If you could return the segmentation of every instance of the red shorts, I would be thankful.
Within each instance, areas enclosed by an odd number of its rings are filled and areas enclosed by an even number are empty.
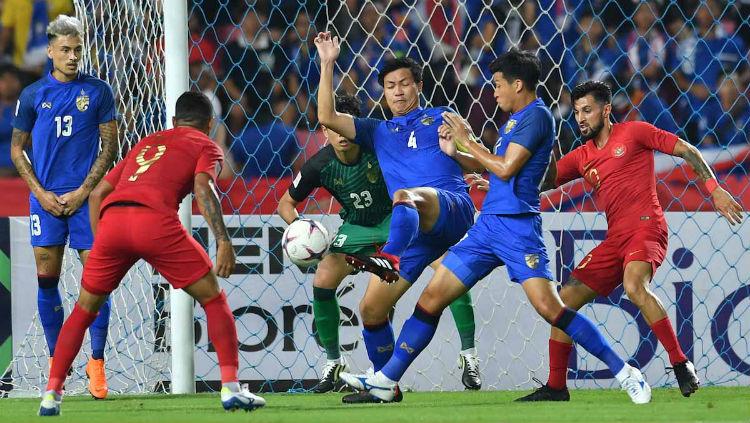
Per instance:
[[[127,272],[140,258],[151,264],[174,288],[180,289],[190,285],[206,275],[212,268],[212,262],[200,244],[189,235],[176,216],[169,216],[146,207],[115,207],[106,208],[99,224],[94,243],[83,270],[82,285],[87,291],[97,295],[107,295],[116,289]]]
[[[652,267],[652,277],[665,258],[668,240],[668,235],[666,223],[659,223],[635,229],[631,232],[618,236],[608,237],[585,257],[570,275],[580,281],[602,296],[607,296],[622,283],[625,266],[632,261],[641,261],[651,263]]]

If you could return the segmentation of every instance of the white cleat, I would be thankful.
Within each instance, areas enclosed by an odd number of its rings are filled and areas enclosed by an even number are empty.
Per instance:
[[[397,383],[389,379],[381,372],[377,372],[373,375],[363,374],[354,374],[342,372],[339,377],[348,385],[360,391],[367,391],[373,396],[385,402],[393,402],[397,391]]]
[[[622,389],[627,392],[633,403],[638,404],[645,404],[651,402],[651,388],[639,370],[626,364],[624,368],[616,376],[621,385]]]
[[[264,407],[266,403],[265,399],[250,392],[248,389],[247,385],[242,385],[241,389],[237,392],[233,392],[226,386],[221,389],[221,400],[223,408],[228,411],[232,411],[240,409],[247,411],[252,411],[258,408]]]
[[[42,399],[38,413],[39,416],[56,416],[60,415],[60,408],[61,404],[62,396],[53,390],[51,390],[46,392],[42,395]]]

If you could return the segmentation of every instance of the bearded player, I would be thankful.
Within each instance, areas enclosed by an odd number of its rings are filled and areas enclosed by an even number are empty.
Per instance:
[[[391,216],[391,203],[378,161],[374,153],[350,141],[328,128],[323,129],[329,144],[307,161],[289,189],[279,202],[278,213],[288,224],[300,218],[296,206],[306,199],[314,189],[321,186],[334,196],[342,206],[341,216],[343,223],[339,228],[328,253],[318,265],[313,281],[313,313],[319,339],[326,353],[327,360],[320,381],[311,391],[321,394],[336,389],[340,372],[349,370],[340,353],[339,332],[340,312],[335,290],[347,276],[355,270],[345,260],[345,254],[373,255],[388,239]],[[462,382],[467,389],[481,389],[481,382],[474,345],[475,324],[471,298],[468,292],[450,305],[462,345],[458,361],[463,369]],[[335,99],[336,111],[356,117],[360,116],[360,104],[356,97],[338,94]]]
[[[249,411],[265,405],[265,399],[254,395],[238,383],[238,340],[233,315],[228,306],[226,295],[219,287],[216,275],[227,278],[234,268],[235,258],[231,240],[224,223],[220,204],[215,191],[214,182],[223,160],[221,149],[208,137],[212,124],[212,105],[202,93],[186,92],[178,98],[173,123],[174,129],[158,132],[143,139],[107,175],[91,195],[90,221],[96,238],[88,260],[84,266],[80,296],[71,314],[63,325],[47,388],[42,398],[39,415],[46,416],[59,415],[66,372],[80,349],[86,328],[92,323],[105,299],[116,288],[127,271],[140,259],[144,259],[175,288],[183,289],[202,305],[206,314],[209,338],[217,353],[222,382],[221,399],[224,410],[244,409]],[[194,192],[199,209],[215,237],[217,245],[216,274],[207,254],[179,223],[177,205],[190,191]]]
[[[622,283],[628,297],[638,308],[667,352],[682,395],[688,397],[698,389],[699,382],[694,366],[682,351],[662,301],[649,289],[649,282],[666,255],[668,235],[666,221],[656,193],[653,150],[685,159],[711,195],[715,208],[733,225],[742,220],[741,207],[726,190],[720,187],[713,173],[697,148],[674,135],[644,122],[612,123],[610,119],[612,94],[608,85],[598,81],[588,81],[575,87],[572,93],[574,112],[582,136],[587,142],[563,157],[557,164],[556,186],[582,177],[593,188],[596,202],[606,213],[608,229],[606,238],[579,263],[559,293],[566,306],[578,310],[598,295],[607,296]],[[568,401],[570,397],[566,386],[568,361],[573,341],[564,333],[553,326],[549,342],[550,374],[547,384],[517,401]]]
[[[66,244],[78,251],[81,262],[86,263],[93,241],[93,236],[89,222],[88,197],[115,160],[118,144],[115,102],[112,90],[106,82],[78,71],[82,55],[84,34],[81,22],[73,17],[61,15],[47,26],[48,54],[54,67],[50,73],[23,90],[19,99],[13,124],[11,156],[18,172],[30,188],[30,236],[36,264],[38,283],[37,303],[39,315],[49,352],[50,368],[55,356],[57,339],[64,320],[62,301],[58,287]],[[92,355],[86,367],[86,373],[89,378],[89,392],[97,399],[106,398],[108,391],[104,367],[104,353],[109,323],[110,309],[108,300],[90,329]],[[24,151],[29,146],[34,153],[31,162]]]

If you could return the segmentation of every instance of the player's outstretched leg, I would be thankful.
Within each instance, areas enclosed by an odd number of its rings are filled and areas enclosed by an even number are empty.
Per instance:
[[[459,335],[461,343],[461,349],[458,360],[459,368],[463,370],[462,375],[462,382],[466,389],[473,390],[481,389],[482,383],[479,368],[479,363],[475,346],[475,327],[474,312],[470,293],[467,291],[465,294],[458,298],[450,304],[450,309],[454,319]]]
[[[240,386],[238,375],[238,339],[233,315],[228,305],[225,293],[220,290],[214,271],[209,271],[206,275],[194,283],[183,289],[200,303],[206,314],[209,339],[216,349],[222,381],[221,400],[223,408],[228,411],[240,410],[251,411],[266,405],[266,401],[262,397],[255,395],[249,391],[247,385]]]
[[[371,402],[379,403],[399,401],[400,391],[398,387],[398,382],[411,364],[430,342],[436,331],[442,311],[454,300],[467,292],[467,287],[461,283],[451,271],[441,265],[421,295],[412,316],[405,322],[395,346],[393,354],[381,370],[372,375],[357,375],[346,373],[341,374],[342,380],[354,388],[363,391],[362,396],[368,396]]]
[[[313,314],[318,337],[326,353],[326,363],[322,371],[320,380],[311,390],[315,393],[324,393],[342,388],[342,384],[339,379],[339,373],[348,370],[347,365],[340,353],[339,331],[340,317],[340,310],[336,295],[336,289],[344,278],[352,272],[352,268],[346,264],[343,254],[333,253],[326,256],[318,265],[313,282]]]
[[[651,401],[651,388],[646,382],[639,370],[626,364],[614,351],[591,321],[571,308],[565,307],[557,293],[552,282],[547,279],[535,277],[524,280],[522,285],[530,301],[539,314],[554,326],[562,330],[583,348],[601,360],[606,364],[635,404],[644,404]]]
[[[623,281],[623,287],[628,297],[639,309],[659,341],[664,346],[675,374],[682,395],[688,397],[698,390],[700,383],[694,367],[682,350],[670,320],[660,300],[649,288],[653,270],[652,264],[644,261],[630,261],[625,266]]]
[[[383,248],[372,256],[356,255],[347,255],[346,259],[348,263],[357,269],[375,274],[383,280],[390,283],[397,281],[400,262],[400,258],[412,242],[418,235],[420,230],[424,232],[429,232],[437,221],[440,214],[440,202],[436,191],[431,188],[415,188],[411,189],[398,189],[393,196],[393,209],[388,240]]]

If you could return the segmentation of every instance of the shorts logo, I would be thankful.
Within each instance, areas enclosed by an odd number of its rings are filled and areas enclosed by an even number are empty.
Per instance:
[[[383,346],[377,346],[377,349],[378,353],[384,353],[389,351],[393,351],[394,348],[392,343],[387,345]]]
[[[423,125],[428,126],[434,123],[434,118],[431,116],[425,115],[427,116],[423,116],[420,121]]]
[[[399,347],[399,348],[404,350],[409,354],[413,354],[415,350],[414,349],[414,348],[407,346],[409,345],[405,342],[402,342]]]
[[[626,147],[622,144],[618,144],[613,147],[612,152],[612,153],[615,158],[619,158],[623,156],[624,155],[626,151]]]
[[[76,103],[77,109],[81,112],[83,112],[87,110],[89,106],[90,99],[83,89],[82,89],[80,94],[76,99]]]
[[[524,258],[525,258],[526,265],[531,269],[536,269],[539,263],[539,255],[537,254],[526,254]]]
[[[508,134],[514,127],[517,123],[517,121],[512,119],[508,121],[505,126],[504,134]]]

